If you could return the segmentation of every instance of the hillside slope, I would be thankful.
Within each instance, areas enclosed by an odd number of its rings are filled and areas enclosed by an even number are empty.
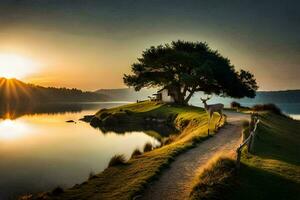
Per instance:
[[[260,116],[261,122],[258,127],[258,134],[255,140],[252,154],[244,154],[242,160],[243,166],[242,164],[238,179],[239,183],[238,187],[229,199],[241,199],[242,196],[245,200],[250,199],[276,199],[280,200],[285,199],[300,199],[300,150],[299,146],[300,142],[300,122],[298,121],[289,119],[285,117],[269,113],[265,113]]]

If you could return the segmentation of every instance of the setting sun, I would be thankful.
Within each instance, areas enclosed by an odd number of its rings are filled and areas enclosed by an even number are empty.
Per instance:
[[[36,70],[35,64],[29,59],[22,56],[11,54],[0,54],[0,77],[11,78],[19,78],[17,79],[23,78],[30,74],[34,73]]]

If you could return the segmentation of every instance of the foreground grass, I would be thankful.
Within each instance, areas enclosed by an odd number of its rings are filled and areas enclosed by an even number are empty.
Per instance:
[[[239,188],[232,193],[231,199],[280,199],[300,199],[300,151],[299,147],[300,141],[300,122],[286,117],[269,113],[265,113],[260,115],[261,122],[258,128],[258,137],[255,138],[253,150],[252,154],[247,154],[244,152],[242,159],[242,165],[239,174]]]
[[[107,114],[115,116],[121,115],[122,120],[129,120],[134,124],[148,116],[168,119],[173,118],[174,126],[182,132],[169,144],[145,153],[136,157],[131,158],[126,164],[109,167],[99,174],[94,176],[89,180],[81,184],[65,190],[61,193],[56,195],[49,193],[40,196],[44,199],[91,199],[116,199],[120,200],[125,199],[131,199],[143,191],[147,183],[158,177],[159,173],[173,161],[175,156],[194,146],[198,142],[204,140],[209,137],[207,134],[207,115],[203,109],[197,107],[187,106],[178,106],[163,104],[152,102],[141,102],[143,103],[132,104],[110,109],[100,111],[95,116],[99,118],[107,116]]]
[[[235,170],[234,160],[227,158],[221,158],[208,167],[201,175],[199,180],[191,194],[191,199],[228,199],[232,200],[239,199],[251,200],[256,199],[281,199],[300,199],[300,151],[299,147],[300,141],[300,122],[288,118],[282,115],[273,114],[269,112],[260,114],[260,118],[261,122],[257,128],[258,133],[254,141],[254,145],[251,154],[244,151],[242,155],[241,166],[239,171]]]
[[[230,157],[226,157],[222,156],[214,158],[211,160],[200,174],[199,179],[191,192],[190,197],[191,200],[197,200],[224,199],[228,198],[228,194],[230,194],[232,190],[236,188],[235,185],[236,173],[235,164],[235,160]]]

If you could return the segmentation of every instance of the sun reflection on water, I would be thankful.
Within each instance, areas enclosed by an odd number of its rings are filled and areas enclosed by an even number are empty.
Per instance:
[[[0,140],[12,140],[23,137],[25,136],[28,129],[28,127],[27,125],[21,122],[8,119],[6,119],[0,121]]]

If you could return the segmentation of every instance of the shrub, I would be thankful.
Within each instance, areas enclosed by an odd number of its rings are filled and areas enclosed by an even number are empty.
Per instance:
[[[144,147],[144,152],[148,152],[152,150],[153,147],[151,143],[149,142],[147,142]]]
[[[270,111],[274,113],[274,114],[283,115],[280,109],[281,108],[279,108],[274,104],[256,104],[258,105],[254,105],[252,108],[252,110],[257,111]]]
[[[111,158],[109,163],[108,166],[109,167],[115,166],[122,165],[126,164],[126,159],[124,155],[116,155]]]
[[[52,194],[54,195],[58,195],[63,193],[65,191],[60,187],[59,186],[57,187],[52,190]]]
[[[235,101],[231,102],[231,108],[241,108],[241,104]]]
[[[245,128],[249,127],[250,124],[248,120],[244,120],[246,121],[243,121],[243,128]]]
[[[136,156],[142,155],[142,153],[137,147],[133,152],[131,156],[131,158],[138,157]]]
[[[97,177],[93,171],[92,170],[89,174],[89,176],[88,180],[89,180],[93,179]]]
[[[169,137],[165,138],[164,137],[163,144],[163,145],[167,145],[173,142],[174,140],[175,142],[176,136],[177,135],[170,135]]]

